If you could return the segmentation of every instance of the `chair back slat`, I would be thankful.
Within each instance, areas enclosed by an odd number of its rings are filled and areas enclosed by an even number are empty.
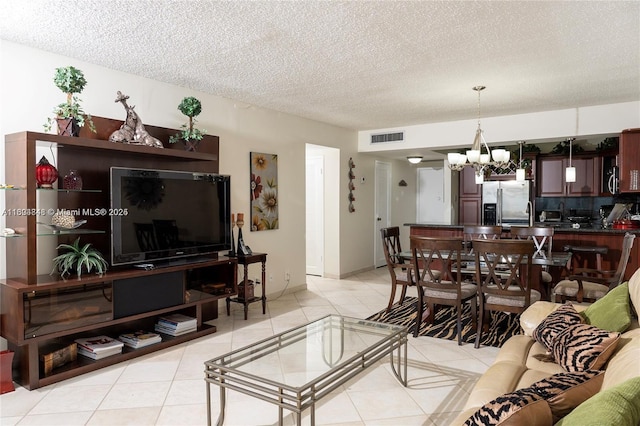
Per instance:
[[[500,239],[502,234],[502,226],[476,225],[467,225],[463,227],[463,232],[464,244],[470,254],[473,252],[473,240],[479,239],[488,240]]]
[[[386,311],[389,312],[394,302],[395,296],[396,286],[401,286],[402,290],[400,296],[400,303],[403,302],[406,296],[407,287],[415,285],[411,262],[405,260],[401,255],[402,250],[400,240],[400,229],[397,225],[393,227],[383,228],[379,231],[381,231],[383,250],[388,270],[389,270],[391,281],[391,292],[389,302]]]
[[[614,275],[612,278],[610,288],[613,288],[621,284],[625,274],[628,262],[632,248],[634,243],[635,235],[627,232],[624,237],[623,242],[621,253],[621,257],[619,261],[618,266]]]
[[[534,257],[539,257],[546,258],[551,255],[552,251],[553,237],[555,231],[553,227],[512,227],[510,231],[512,237],[516,239],[524,240],[528,239],[533,241],[535,248]]]
[[[396,227],[381,228],[381,233],[383,244],[383,249],[386,261],[389,266],[394,267],[397,265],[406,263],[400,254],[402,252],[400,240],[400,232],[399,227],[395,226]]]
[[[424,287],[436,289],[448,288],[455,289],[460,293],[461,273],[461,253],[463,249],[463,238],[442,238],[420,237],[412,236],[410,239],[413,258],[413,267],[416,272],[417,280],[417,284]]]
[[[480,285],[480,290],[486,294],[492,294],[502,296],[524,296],[528,307],[531,290],[530,282],[532,261],[532,257],[535,251],[535,246],[531,240],[473,240],[476,263],[476,280]]]

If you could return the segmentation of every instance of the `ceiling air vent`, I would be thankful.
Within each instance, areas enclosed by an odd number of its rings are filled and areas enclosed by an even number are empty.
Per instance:
[[[404,132],[394,132],[396,133],[373,134],[371,136],[371,143],[373,144],[377,143],[396,142],[404,140]]]

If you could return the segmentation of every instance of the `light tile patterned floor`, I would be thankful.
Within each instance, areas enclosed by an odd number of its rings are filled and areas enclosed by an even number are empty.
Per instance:
[[[390,281],[386,268],[380,268],[340,280],[308,276],[308,290],[269,298],[267,315],[262,315],[260,304],[251,304],[248,318],[245,322],[241,305],[233,305],[231,316],[227,317],[222,303],[220,307],[221,317],[215,321],[217,333],[178,346],[32,391],[19,387],[13,392],[0,396],[0,425],[206,425],[205,384],[203,378],[203,361],[271,335],[331,313],[364,318],[384,308],[388,302]],[[448,425],[462,407],[472,386],[495,358],[498,349],[490,347],[475,349],[469,344],[458,347],[457,342],[425,337],[409,337],[409,386],[405,389],[394,377],[387,362],[381,362],[348,382],[320,403],[316,411],[316,423],[324,425]],[[253,398],[228,391],[225,425],[277,425],[277,407]],[[218,413],[217,387],[212,400],[215,421]],[[293,425],[293,417],[288,415],[284,424]],[[303,424],[309,424],[309,417],[304,415]],[[415,296],[415,289],[410,289],[409,295]]]

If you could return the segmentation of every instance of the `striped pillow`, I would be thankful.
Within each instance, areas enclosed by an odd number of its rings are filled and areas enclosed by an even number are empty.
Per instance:
[[[569,325],[576,324],[580,324],[584,322],[583,317],[577,312],[572,304],[567,303],[548,315],[536,328],[532,333],[532,337],[545,348],[550,351],[552,347],[553,341],[560,332],[565,330]]]
[[[553,342],[552,349],[552,353],[557,363],[567,372],[578,372],[590,369],[595,370],[601,369],[615,349],[620,337],[620,333],[603,330],[588,324],[575,324],[568,327],[557,335]]]
[[[570,412],[576,407],[597,393],[601,388],[604,377],[604,371],[591,370],[587,370],[583,372],[571,373],[559,373],[534,383],[530,388],[543,397],[549,405],[553,415],[553,422],[556,423]]]
[[[463,425],[468,426],[509,425],[518,426],[524,425],[531,426],[552,426],[552,414],[548,404],[541,395],[530,389],[521,389],[514,392],[508,393],[498,397],[478,409]]]

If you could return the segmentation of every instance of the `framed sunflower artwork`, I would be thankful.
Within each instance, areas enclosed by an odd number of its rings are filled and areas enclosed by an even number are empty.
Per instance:
[[[277,161],[277,155],[251,152],[250,155],[250,171],[251,175],[250,179],[251,221],[251,231],[261,231],[277,229],[279,224],[278,211]]]

